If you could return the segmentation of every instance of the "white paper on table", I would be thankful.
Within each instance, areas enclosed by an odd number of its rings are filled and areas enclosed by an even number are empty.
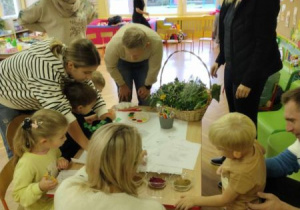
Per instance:
[[[191,170],[194,170],[197,159],[201,145],[202,144],[187,141],[177,140],[171,140],[173,141],[168,141],[161,145],[161,152],[158,157],[160,161],[160,164],[169,166],[174,167],[178,167]]]
[[[78,159],[76,158],[71,158],[72,162],[82,164],[86,164],[87,153],[88,152],[84,151],[83,152],[79,158]]]
[[[58,183],[57,187],[51,190],[47,191],[47,194],[50,195],[54,195],[56,190],[58,187],[61,182],[62,184],[62,181],[69,177],[70,177],[76,174],[77,171],[78,173],[78,170],[63,170],[61,171],[60,171],[57,177],[56,178],[56,179]]]

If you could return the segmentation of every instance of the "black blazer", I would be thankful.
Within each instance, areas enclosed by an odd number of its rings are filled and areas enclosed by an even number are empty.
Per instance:
[[[276,34],[277,18],[280,8],[280,0],[242,0],[236,7],[231,28],[231,41],[230,45],[231,49],[231,70],[234,84],[242,84],[250,88],[254,87],[257,80],[265,79],[282,68],[282,64],[280,58],[280,54],[276,40]],[[224,20],[227,11],[231,4],[235,4],[235,0],[233,3],[225,3],[225,0],[222,5],[220,13],[219,28],[220,52],[216,60],[219,65],[225,64],[224,49]]]

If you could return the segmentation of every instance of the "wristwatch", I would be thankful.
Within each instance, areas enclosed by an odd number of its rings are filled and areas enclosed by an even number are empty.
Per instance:
[[[144,85],[146,89],[150,90],[152,87],[152,85]]]

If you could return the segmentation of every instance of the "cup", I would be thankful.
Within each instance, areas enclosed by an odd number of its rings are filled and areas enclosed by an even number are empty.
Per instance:
[[[160,123],[161,128],[164,129],[171,129],[173,126],[174,118],[169,118],[159,117]]]

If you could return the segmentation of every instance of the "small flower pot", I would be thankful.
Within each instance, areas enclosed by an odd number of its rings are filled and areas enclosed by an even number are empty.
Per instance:
[[[174,118],[167,118],[159,117],[160,125],[162,129],[171,129],[173,126]]]

